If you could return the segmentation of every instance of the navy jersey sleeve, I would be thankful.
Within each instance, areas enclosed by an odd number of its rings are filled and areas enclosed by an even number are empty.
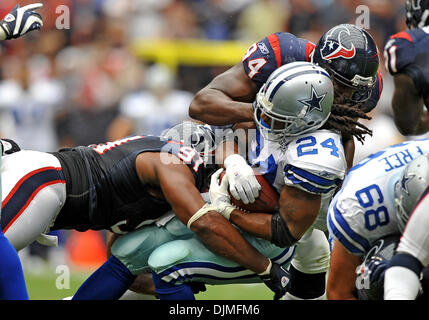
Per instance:
[[[391,36],[384,49],[384,53],[386,68],[393,75],[403,72],[406,67],[413,62],[414,58],[413,47],[413,38],[412,34],[408,30],[407,32],[403,31]]]
[[[193,148],[189,146],[184,146],[182,142],[172,140],[168,140],[165,144],[160,151],[170,153],[176,156],[186,164],[194,177],[195,181],[195,186],[199,191],[203,191],[207,187],[208,183],[208,177],[212,172],[218,168],[214,165],[205,165],[203,160],[198,152]]]
[[[309,57],[315,46],[310,41],[298,38],[289,33],[283,32],[273,33],[262,40],[251,45],[242,59],[243,66],[246,73],[257,85],[259,89],[266,81],[273,71],[285,64],[297,61],[309,61]]]
[[[418,29],[416,29],[400,32],[390,37],[390,39],[386,45],[384,52],[386,67],[392,75],[402,73],[406,74],[412,78],[416,88],[420,93],[426,95],[429,89],[429,27]]]

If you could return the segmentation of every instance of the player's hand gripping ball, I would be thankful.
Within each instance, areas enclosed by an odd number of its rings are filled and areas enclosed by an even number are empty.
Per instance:
[[[241,200],[237,200],[231,195],[231,203],[237,207],[244,210],[249,212],[260,213],[273,213],[278,210],[279,204],[279,195],[273,186],[261,175],[255,170],[254,170],[256,178],[261,186],[258,198],[252,203],[244,204]],[[220,183],[225,174],[224,170],[220,175],[219,179]]]

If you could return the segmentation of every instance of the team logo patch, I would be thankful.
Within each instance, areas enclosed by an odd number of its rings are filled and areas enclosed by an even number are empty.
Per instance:
[[[258,44],[259,50],[260,50],[262,54],[269,54],[269,51],[266,45],[264,44],[266,43],[260,42]]]
[[[283,288],[286,287],[289,281],[289,278],[285,276],[284,275],[281,279],[281,284]]]
[[[12,14],[8,14],[4,19],[4,21],[8,22],[12,22],[16,19],[15,18]]]
[[[346,59],[352,59],[356,54],[356,49],[352,43],[350,48],[346,48],[343,44],[343,37],[350,36],[350,31],[344,26],[339,26],[332,29],[326,36],[325,42],[323,47],[320,51],[323,59],[328,60],[336,59],[342,57]]]

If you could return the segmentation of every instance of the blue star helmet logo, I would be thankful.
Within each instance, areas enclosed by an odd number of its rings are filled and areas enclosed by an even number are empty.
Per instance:
[[[404,177],[401,182],[401,186],[402,188],[406,193],[408,195],[410,194],[408,186],[409,181],[415,177],[415,174],[409,174],[409,175]]]
[[[307,113],[308,113],[315,109],[321,112],[323,111],[323,109],[321,103],[327,94],[327,93],[322,94],[319,96],[312,84],[311,89],[311,98],[301,100],[297,100],[300,102],[307,106],[308,106]]]

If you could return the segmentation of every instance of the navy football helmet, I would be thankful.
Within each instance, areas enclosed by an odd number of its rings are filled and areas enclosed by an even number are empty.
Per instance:
[[[201,124],[191,121],[184,121],[164,131],[161,136],[168,139],[178,141],[182,141],[185,146],[189,146],[196,150],[200,155],[203,160],[205,165],[211,164],[215,164],[214,158],[215,152],[216,146],[217,148],[215,133],[209,125],[205,125]]]
[[[416,28],[421,28],[429,24],[429,0],[406,0],[406,22],[407,26],[411,29]]]
[[[312,61],[328,71],[336,82],[340,83],[343,87],[352,88],[353,95],[351,99],[353,103],[361,103],[369,99],[372,90],[376,82],[377,73],[379,65],[379,59],[378,50],[375,41],[367,31],[354,25],[348,24],[341,24],[332,28],[321,37],[314,50]]]
[[[359,266],[356,272],[358,279],[356,283],[360,283],[357,289],[358,300],[383,300],[384,288],[384,281],[374,280],[372,279],[372,275],[369,266],[369,264],[374,262],[386,264],[390,261],[394,254],[400,239],[400,234],[390,235],[376,241],[365,255],[363,263]]]

